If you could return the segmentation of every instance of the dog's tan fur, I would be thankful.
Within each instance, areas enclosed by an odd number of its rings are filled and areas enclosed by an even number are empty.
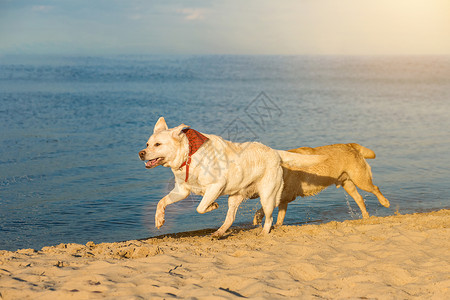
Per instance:
[[[287,167],[283,167],[284,188],[281,197],[276,225],[281,226],[284,220],[288,203],[295,200],[297,196],[311,196],[315,195],[330,185],[335,184],[338,189],[341,185],[347,193],[353,198],[358,205],[362,213],[363,218],[369,217],[364,201],[355,187],[374,194],[382,205],[386,207],[390,206],[389,202],[382,194],[377,186],[373,185],[371,168],[364,158],[371,159],[375,158],[375,154],[372,150],[355,143],[349,144],[336,144],[313,148],[305,147],[289,150],[289,152],[297,153],[307,155],[321,155],[328,158],[320,163],[315,165],[297,170],[293,170]],[[264,213],[260,208],[255,215],[253,223],[258,225],[264,216]]]

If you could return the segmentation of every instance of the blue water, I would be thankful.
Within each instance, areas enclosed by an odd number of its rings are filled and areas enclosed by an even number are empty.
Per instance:
[[[147,170],[137,154],[144,146],[158,117],[165,116],[170,127],[185,123],[202,132],[221,135],[237,141],[256,140],[275,148],[282,149],[338,143],[356,142],[374,150],[378,158],[370,160],[375,182],[391,203],[391,208],[383,208],[373,195],[362,191],[370,214],[379,216],[450,208],[450,166],[448,154],[450,147],[450,57],[333,57],[287,56],[123,56],[101,57],[0,56],[0,249],[37,248],[62,243],[106,242],[143,238],[167,233],[220,227],[226,215],[226,198],[219,199],[220,209],[203,215],[197,214],[195,210],[200,198],[193,196],[169,207],[166,212],[166,224],[159,230],[154,229],[154,213],[157,201],[167,193],[173,183],[171,171],[163,167]],[[341,189],[331,187],[315,197],[298,199],[289,206],[285,224],[361,218],[360,212],[353,200]],[[250,225],[255,210],[259,208],[259,200],[248,200],[240,207],[234,226]]]

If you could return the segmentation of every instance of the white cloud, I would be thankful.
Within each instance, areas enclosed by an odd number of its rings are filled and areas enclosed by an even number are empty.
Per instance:
[[[205,15],[207,12],[207,10],[206,9],[196,8],[187,8],[177,11],[180,13],[183,15],[184,15],[184,19],[188,21],[193,21],[197,20],[204,19]]]

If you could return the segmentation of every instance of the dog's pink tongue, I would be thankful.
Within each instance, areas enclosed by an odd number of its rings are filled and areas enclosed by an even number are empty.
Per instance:
[[[159,160],[160,159],[152,159],[154,160],[150,160],[146,163],[146,167],[151,167],[149,168],[154,167],[157,165],[157,164]]]
[[[156,159],[151,159],[153,160],[149,160],[145,165],[146,167],[150,167],[150,168],[155,166],[155,165],[158,160]]]

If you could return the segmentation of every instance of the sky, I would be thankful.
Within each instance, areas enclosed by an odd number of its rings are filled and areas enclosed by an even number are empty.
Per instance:
[[[88,55],[111,54],[218,54],[271,55],[450,55],[450,0],[227,0],[211,0],[207,1],[187,0],[166,0],[162,1],[142,0],[0,0],[0,54],[84,54]]]

